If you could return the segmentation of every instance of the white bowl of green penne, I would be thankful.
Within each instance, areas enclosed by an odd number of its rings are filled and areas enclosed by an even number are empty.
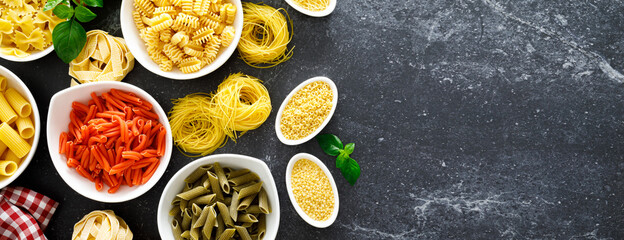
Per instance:
[[[26,85],[17,76],[7,69],[0,65],[0,91],[2,95],[0,102],[0,112],[2,112],[0,119],[3,122],[10,122],[9,126],[4,123],[0,125],[0,143],[0,189],[10,184],[23,173],[33,158],[38,142],[40,135],[40,118],[38,108],[34,98]],[[18,93],[25,100],[29,103],[30,107],[20,108],[15,109],[13,101],[9,95]],[[12,107],[16,116],[11,120],[6,121],[6,112],[5,108],[7,103]],[[9,137],[14,139],[5,143],[3,139],[7,136],[4,131],[12,128],[13,134],[17,133],[19,135]],[[22,143],[27,143],[28,149],[19,146],[24,144]],[[18,138],[26,140],[24,142],[20,141],[16,141]],[[23,126],[18,128],[18,123]],[[26,120],[25,124],[22,120]]]
[[[275,182],[267,165],[261,160],[248,156],[233,154],[219,154],[201,158],[188,164],[177,172],[170,180],[163,191],[158,205],[157,222],[160,235],[162,239],[179,239],[195,237],[211,239],[217,239],[222,235],[245,239],[276,239],[280,218],[279,199]]]

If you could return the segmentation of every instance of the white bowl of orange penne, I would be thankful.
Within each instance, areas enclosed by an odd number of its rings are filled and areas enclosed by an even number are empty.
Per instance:
[[[38,142],[40,134],[40,118],[37,105],[33,96],[25,84],[14,74],[4,67],[0,66],[0,97],[0,130],[0,189],[5,187],[18,177],[27,167],[33,158]]]
[[[153,97],[143,90],[128,83],[110,81],[84,84],[60,91],[51,98],[47,123],[47,142],[50,155],[57,172],[70,187],[83,196],[101,202],[124,202],[140,196],[153,187],[164,173],[170,160],[172,149],[171,130],[166,113]]]

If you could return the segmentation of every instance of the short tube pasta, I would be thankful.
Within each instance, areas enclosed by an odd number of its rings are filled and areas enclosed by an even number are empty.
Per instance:
[[[8,88],[5,92],[5,97],[8,102],[10,105],[16,112],[20,117],[24,118],[28,117],[31,113],[32,112],[32,108],[29,102],[19,93],[13,88]]]
[[[0,176],[11,176],[17,171],[18,167],[18,166],[15,162],[11,161],[6,161],[0,160]]]
[[[2,123],[0,126],[0,141],[7,145],[7,146],[19,159],[27,155],[31,148],[31,145],[22,138],[20,136],[17,132],[6,123]]]
[[[32,121],[29,117],[19,117],[15,122],[18,129],[19,134],[22,138],[27,139],[33,137],[35,131],[34,128]]]
[[[0,94],[0,120],[4,123],[12,124],[17,118],[18,117],[17,115],[7,100],[4,94]]]
[[[231,188],[230,193],[224,192],[220,185],[218,175],[239,177],[250,174],[257,177],[257,174],[253,173],[246,169],[235,169],[224,167],[217,163],[209,165],[202,166],[191,173],[186,179],[182,193],[178,194],[172,202],[173,221],[171,227],[180,229],[174,229],[174,239],[263,239],[266,229],[266,215],[269,214],[268,199],[259,177],[240,186]],[[208,191],[198,196],[192,194],[193,198],[188,201],[182,198],[186,194],[202,188]],[[259,204],[266,205],[266,213],[261,210]],[[208,187],[204,186],[204,182],[210,182]],[[246,197],[239,196],[246,193]],[[181,217],[177,212],[183,213]],[[266,199],[260,200],[261,196]],[[221,193],[220,198],[217,193]],[[192,184],[187,183],[192,181]]]

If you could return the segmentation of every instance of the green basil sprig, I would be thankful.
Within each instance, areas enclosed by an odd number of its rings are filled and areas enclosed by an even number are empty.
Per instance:
[[[336,167],[340,169],[343,176],[351,185],[355,184],[361,173],[359,164],[352,158],[349,156],[354,152],[355,143],[350,143],[344,146],[341,140],[337,136],[330,134],[323,134],[316,137],[318,142],[325,153],[332,156],[337,156],[336,163]]]
[[[66,19],[66,21],[59,24],[55,27],[52,34],[52,38],[56,54],[63,62],[68,63],[70,62],[78,56],[86,44],[86,32],[80,23],[81,22],[85,23],[93,20],[97,15],[87,8],[86,6],[93,7],[103,7],[103,0],[71,0],[77,7],[73,7],[69,0],[50,0],[46,2],[43,10],[46,11],[53,10],[53,14],[62,19]]]

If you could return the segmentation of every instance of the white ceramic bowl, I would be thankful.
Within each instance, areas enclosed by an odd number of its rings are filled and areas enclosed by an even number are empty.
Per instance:
[[[299,153],[292,157],[287,165],[285,181],[286,180],[287,191],[291,202],[297,213],[309,224],[315,227],[320,228],[325,228],[333,224],[337,218],[339,207],[339,196],[337,188],[334,179],[332,175],[328,169],[319,159],[312,155],[307,153]],[[313,219],[306,214],[299,205],[296,200],[294,196],[292,191],[291,180],[292,172],[294,165],[297,161],[302,159],[306,159],[310,160],[319,166],[323,171],[326,175],[330,183],[333,190],[334,196],[335,201],[334,206],[332,213],[328,219],[324,221],[318,221]]]
[[[11,176],[7,178],[0,178],[0,189],[8,185],[21,175],[27,167],[31,161],[35,153],[38,143],[40,135],[41,128],[40,117],[37,105],[33,96],[27,87],[17,76],[7,69],[0,65],[0,75],[5,77],[8,81],[7,82],[7,87],[13,88],[29,101],[31,105],[35,131],[34,137],[32,138],[31,149],[27,156],[23,159],[15,173]]]
[[[268,195],[270,207],[272,212],[266,216],[266,233],[264,239],[269,240],[275,239],[277,235],[280,219],[280,212],[279,199],[274,179],[268,166],[262,161],[256,158],[235,154],[217,154],[198,159],[188,164],[178,171],[170,180],[164,189],[159,202],[157,213],[157,222],[160,235],[163,240],[174,239],[171,224],[173,217],[169,216],[169,212],[171,209],[171,203],[175,196],[183,190],[184,183],[184,179],[199,167],[208,164],[219,162],[222,167],[230,167],[234,169],[239,169],[246,168],[257,174],[264,183],[263,186]]]
[[[0,54],[0,58],[15,62],[27,62],[36,60],[45,56],[54,50],[53,44],[45,49],[41,51],[33,51],[29,56],[22,58],[17,57],[15,56]]]
[[[170,160],[173,145],[172,140],[171,130],[166,113],[154,98],[142,89],[127,83],[112,81],[88,83],[65,89],[55,94],[51,99],[48,111],[47,126],[47,140],[50,156],[55,168],[64,181],[74,190],[85,197],[98,201],[111,203],[128,201],[140,196],[152,188],[158,181],[165,171]],[[82,103],[86,103],[91,99],[90,94],[94,92],[99,95],[110,90],[112,88],[118,89],[135,93],[139,97],[147,101],[153,105],[153,111],[159,116],[159,121],[166,129],[166,143],[165,154],[160,159],[160,163],[156,171],[146,184],[130,187],[126,185],[122,185],[116,193],[110,194],[107,191],[109,187],[105,185],[101,192],[95,189],[94,183],[83,177],[73,168],[69,168],[66,163],[67,160],[64,154],[59,154],[59,137],[61,133],[68,131],[68,125],[70,121],[69,115],[72,109],[72,102],[77,101]]]
[[[289,93],[282,103],[276,116],[275,126],[275,130],[278,138],[281,142],[287,145],[298,145],[304,143],[308,141],[314,137],[327,125],[334,113],[337,105],[338,97],[338,91],[336,86],[334,82],[330,79],[326,77],[314,77],[305,81],[300,84]],[[313,132],[309,135],[301,139],[295,140],[291,140],[286,138],[283,134],[281,130],[280,122],[285,107],[293,96],[300,90],[307,85],[316,81],[321,81],[327,83],[330,87],[333,93],[332,108],[330,112],[321,125]]]
[[[300,6],[292,0],[285,0],[288,4],[296,10],[306,15],[313,17],[323,17],[328,15],[333,12],[336,6],[336,4],[337,0],[329,0],[329,5],[325,10],[319,11],[311,11],[304,8]]]
[[[162,71],[157,64],[149,56],[146,49],[145,42],[140,38],[138,30],[133,20],[132,12],[134,11],[133,0],[123,0],[121,5],[120,16],[122,32],[126,43],[129,49],[139,63],[148,70],[156,74],[167,78],[179,80],[185,80],[198,78],[206,75],[214,71],[225,63],[233,53],[237,46],[241,36],[243,24],[243,18],[242,5],[240,0],[228,0],[237,7],[237,10],[235,20],[233,24],[236,32],[234,39],[230,45],[226,48],[221,48],[217,57],[212,63],[204,67],[200,70],[196,72],[187,74],[183,73],[174,66],[173,70],[169,72]]]

